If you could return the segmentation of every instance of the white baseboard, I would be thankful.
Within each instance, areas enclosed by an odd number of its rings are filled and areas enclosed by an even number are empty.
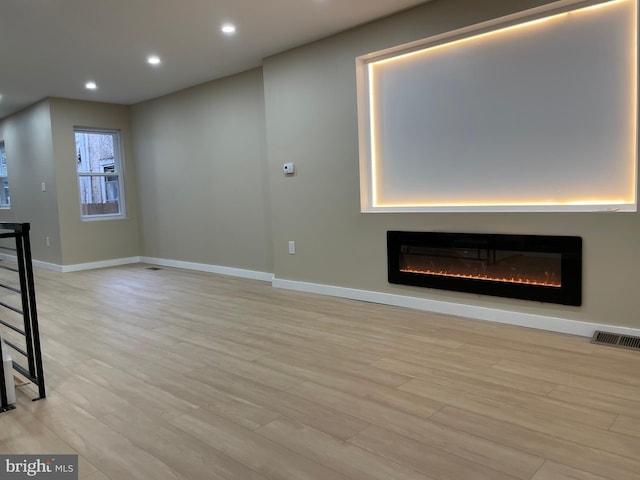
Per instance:
[[[16,261],[16,257],[8,254],[2,253],[0,253],[0,260],[14,261],[14,262]]]
[[[63,274],[64,273],[95,269],[112,267],[142,262],[140,256],[135,257],[122,258],[116,259],[112,259],[101,261],[78,264],[66,265],[61,266]],[[34,260],[34,266],[37,264]]]
[[[626,335],[640,336],[640,329],[606,324],[588,322],[500,309],[476,306],[387,293],[275,278],[272,273],[206,264],[142,256],[71,265],[60,265],[34,260],[33,266],[62,273],[117,266],[141,262],[155,265],[179,268],[270,282],[274,288],[279,288],[375,303],[409,308],[436,313],[454,315],[474,319],[589,337],[597,330],[601,330]],[[0,259],[15,260],[15,256],[0,253]]]
[[[61,273],[64,271],[62,265],[55,264],[37,260],[32,260],[32,264],[34,267]],[[11,259],[15,261],[15,256]]]
[[[62,273],[63,271],[63,266],[55,264],[41,261],[37,260],[32,260],[32,265],[35,267],[57,272]],[[14,262],[16,261],[16,256],[2,253],[0,253],[0,259],[9,261]]]
[[[77,272],[78,271],[112,267],[136,263],[146,263],[155,265],[179,268],[244,278],[270,282],[273,280],[273,274],[271,273],[214,265],[174,260],[140,256],[123,258],[79,264],[67,265],[59,265],[36,260],[32,261],[34,267],[41,268],[61,273]],[[0,259],[15,261],[16,257],[11,255],[0,253]]]
[[[60,265],[33,259],[31,264],[35,267],[60,273],[64,273],[111,267],[141,262],[141,257],[130,257],[128,258],[113,259],[107,260],[80,264],[64,265]],[[14,255],[0,254],[0,259],[3,259],[15,262],[16,258]]]
[[[149,257],[141,257],[142,262],[155,265],[179,268],[231,276],[270,282],[274,279],[272,273],[235,268],[208,264],[197,263],[182,261]]]
[[[274,278],[272,284],[276,288],[286,289],[389,305],[409,308],[437,313],[454,315],[473,319],[520,326],[562,333],[591,337],[596,330],[601,330],[626,335],[640,335],[640,329],[580,321],[492,308],[481,307],[435,300],[371,291],[304,282],[285,280]]]

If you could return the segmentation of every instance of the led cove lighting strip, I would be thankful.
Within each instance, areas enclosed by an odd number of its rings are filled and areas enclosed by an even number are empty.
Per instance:
[[[573,201],[554,201],[510,202],[501,201],[473,202],[435,202],[431,203],[419,202],[388,202],[380,201],[378,192],[379,182],[378,122],[378,104],[375,86],[376,68],[393,62],[400,62],[409,58],[423,56],[434,51],[480,40],[489,37],[493,37],[517,30],[535,27],[575,15],[580,15],[630,1],[634,1],[633,44],[631,51],[631,60],[633,85],[637,85],[637,0],[610,0],[602,3],[586,6],[536,19],[530,20],[462,38],[379,60],[365,61],[367,75],[366,80],[368,89],[369,143],[370,152],[369,173],[370,205],[374,208],[401,208],[414,209],[435,207],[436,209],[450,207],[456,208],[465,207],[519,207],[588,206],[601,206],[608,210],[616,210],[616,206],[635,205],[637,192],[637,160],[633,162],[631,174],[634,182],[633,199],[577,199]],[[637,130],[637,88],[633,88],[633,96],[631,102],[631,124],[635,133]],[[637,158],[636,138],[632,138],[633,159]]]

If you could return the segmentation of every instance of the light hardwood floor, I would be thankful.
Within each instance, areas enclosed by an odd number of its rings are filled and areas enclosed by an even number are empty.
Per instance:
[[[274,289],[267,283],[168,268],[152,271],[141,265],[66,274],[36,271],[48,399],[33,403],[31,386],[18,389],[18,409],[0,415],[0,452],[23,454],[79,453],[81,478],[95,480],[151,479],[300,480],[360,479],[437,480],[636,480],[640,479],[640,353],[593,346],[588,339],[404,309]]]

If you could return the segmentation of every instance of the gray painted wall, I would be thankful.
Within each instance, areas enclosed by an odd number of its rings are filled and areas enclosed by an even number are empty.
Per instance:
[[[132,145],[132,136],[130,122],[130,109],[126,106],[51,98],[51,132],[53,144],[58,197],[60,228],[62,239],[62,265],[70,265],[137,256],[140,250],[136,188],[136,176]],[[119,130],[122,143],[126,206],[126,218],[94,221],[82,221],[79,204],[79,188],[76,173],[76,159],[74,127]]]
[[[31,223],[31,242],[33,258],[55,264],[62,264],[62,255],[57,199],[57,191],[51,130],[50,101],[46,100],[0,121],[0,140],[4,140],[7,157],[7,171],[11,201],[11,209],[0,209],[0,221],[24,223]],[[50,236],[50,247],[46,246],[45,236]],[[41,182],[46,183],[46,192],[41,191]]]
[[[272,272],[271,237],[269,222],[269,202],[267,197],[264,105],[262,69],[254,70],[189,89],[133,107],[133,123],[135,135],[135,153],[139,177],[138,190],[141,210],[142,252],[145,256],[268,272]]]
[[[640,258],[637,239],[640,235],[640,216],[636,213],[582,213],[578,214],[504,213],[361,214],[359,200],[358,150],[355,57],[367,53],[465,26],[545,3],[541,1],[463,0],[439,0],[423,6],[342,34],[265,59],[264,70],[271,213],[274,236],[274,274],[279,278],[416,296],[433,299],[586,321],[640,327],[640,300],[636,279]],[[584,238],[584,303],[582,307],[567,307],[390,285],[386,281],[386,230],[409,230],[578,235]],[[295,161],[298,173],[292,178],[284,178],[280,172],[281,163]],[[287,255],[288,240],[296,240],[297,255]]]
[[[30,222],[32,227],[31,241],[34,259],[56,265],[70,265],[139,256],[140,248],[135,188],[136,180],[132,151],[129,107],[51,98],[0,121],[0,140],[4,140],[7,156],[11,206],[10,210],[0,209],[0,221]],[[123,143],[127,208],[127,218],[114,220],[82,221],[80,213],[78,183],[76,174],[74,126],[120,130]],[[46,236],[50,237],[50,247],[46,246]],[[42,192],[42,181],[46,186],[46,192]]]
[[[37,258],[54,263],[70,264],[139,255],[271,272],[278,278],[362,289],[623,326],[640,327],[640,297],[637,293],[636,273],[640,260],[637,239],[640,235],[640,214],[586,213],[360,214],[355,63],[354,57],[543,4],[546,0],[484,0],[480,9],[476,0],[439,0],[345,33],[265,59],[264,68],[225,78],[131,107],[112,106],[52,99],[0,122],[0,138],[6,142],[14,208],[0,212],[0,220],[31,221],[38,224],[33,246]],[[584,237],[584,306],[569,307],[389,285],[386,280],[386,233],[389,229],[575,235]],[[129,219],[104,222],[80,222],[72,130],[73,126],[121,128],[124,142]],[[282,162],[296,162],[296,176],[283,177]],[[287,254],[287,241],[296,240],[297,255]],[[85,245],[103,240],[103,254]],[[52,247],[44,249],[44,235],[52,237]],[[40,193],[40,181],[48,182],[47,194]]]

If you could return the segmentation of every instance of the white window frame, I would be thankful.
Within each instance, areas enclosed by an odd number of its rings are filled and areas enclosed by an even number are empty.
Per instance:
[[[77,177],[79,208],[82,221],[96,221],[118,219],[122,219],[126,218],[126,207],[124,173],[124,159],[121,134],[120,130],[83,127],[74,127],[74,149],[75,147],[75,135],[78,133],[93,134],[112,135],[113,139],[114,167],[115,172],[98,172],[90,173],[78,172],[77,163],[75,163],[76,173]],[[119,200],[120,213],[111,214],[97,214],[85,215],[82,211],[82,201],[81,178],[102,178],[104,183],[107,177],[113,177],[118,176]]]

